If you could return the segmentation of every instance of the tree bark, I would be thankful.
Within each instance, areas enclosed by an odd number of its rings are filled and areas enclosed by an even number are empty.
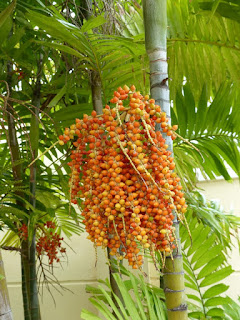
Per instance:
[[[28,283],[29,285],[29,280],[27,280],[27,278],[29,275],[28,253],[28,240],[24,240],[23,242],[22,240],[21,251],[21,258],[22,286],[22,296],[23,300],[24,316],[24,320],[31,320],[29,304],[29,294],[30,296],[29,288]]]
[[[149,58],[150,68],[150,86],[151,96],[166,114],[170,124],[171,117],[170,114],[170,101],[168,83],[167,45],[167,0],[143,0],[143,7],[145,31],[145,44],[147,53]],[[179,223],[175,214],[174,224],[178,247],[173,253],[173,262],[170,257],[167,257],[165,266],[163,272],[163,277],[164,289],[166,300],[166,304],[168,311],[168,320],[188,320],[187,309],[187,305],[185,301],[185,292],[184,281],[183,262],[181,252],[181,246],[179,236]],[[166,139],[166,143],[169,147],[168,149],[173,152],[173,144],[171,138],[164,134],[164,138]],[[160,126],[157,124],[155,129],[160,130]]]
[[[92,96],[92,101],[94,110],[98,113],[96,114],[102,114],[103,107],[102,102],[102,88],[100,76],[98,71],[96,71],[92,70],[90,76],[90,80]]]
[[[1,250],[0,252],[0,278],[1,276],[0,283],[0,320],[13,320],[13,317],[11,309],[10,304],[7,286],[5,275],[4,267],[2,259]]]
[[[16,130],[15,123],[13,116],[13,107],[9,101],[7,107],[7,111],[8,111],[7,115],[8,133],[8,143],[10,151],[13,176],[15,182],[15,186],[22,186],[23,174],[21,161],[21,156],[18,143]],[[7,81],[9,89],[9,96],[12,92],[12,73],[13,69],[12,66],[12,62],[8,61],[7,64]],[[28,316],[29,312],[28,296],[26,296],[24,300],[25,301],[24,308],[24,314],[25,320],[29,320]],[[24,208],[25,207],[24,202],[20,200],[16,200],[16,204]],[[15,191],[16,195],[24,199],[24,194],[20,191]],[[28,254],[28,250],[25,250],[25,259],[27,259]],[[22,272],[23,270],[23,257],[21,256]],[[12,30],[10,33],[10,38],[12,35]]]

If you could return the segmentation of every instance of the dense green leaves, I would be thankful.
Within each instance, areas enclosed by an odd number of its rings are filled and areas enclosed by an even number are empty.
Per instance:
[[[69,74],[68,78],[65,77],[66,66],[61,59],[59,51],[51,52],[39,44],[39,40],[45,39],[44,35],[39,33],[32,28],[24,16],[25,9],[20,4],[15,12],[14,28],[8,40],[10,30],[4,29],[6,36],[2,41],[0,51],[1,79],[8,79],[11,92],[11,98],[7,104],[12,113],[6,112],[3,98],[6,96],[6,83],[0,83],[1,100],[0,115],[1,126],[0,131],[0,207],[1,227],[9,230],[5,237],[1,237],[1,243],[7,245],[19,245],[19,239],[16,235],[20,226],[24,223],[28,225],[29,241],[35,229],[49,220],[54,220],[58,228],[58,233],[63,232],[69,237],[74,233],[78,234],[82,231],[81,218],[69,204],[69,197],[67,188],[68,180],[65,176],[67,168],[62,169],[66,162],[66,157],[59,152],[59,146],[53,149],[36,162],[37,168],[36,191],[36,209],[31,203],[32,194],[29,190],[30,171],[27,167],[32,158],[32,150],[39,144],[39,148],[42,153],[57,140],[57,133],[56,122],[61,123],[61,119],[57,121],[51,117],[51,111],[58,110],[63,106],[67,95],[70,102],[78,98],[77,88],[73,83],[73,75]],[[11,169],[12,155],[9,144],[8,129],[8,113],[16,126],[21,161],[13,162],[22,166],[21,175],[21,181],[16,181]],[[33,95],[38,74],[39,57],[42,57],[43,71],[41,81],[40,115],[33,116],[37,108],[31,104],[34,100]],[[13,2],[2,14],[11,21],[15,2]],[[7,67],[11,59],[11,74]],[[87,101],[89,98],[89,93],[86,89],[87,95]],[[6,23],[0,27],[5,28]],[[37,135],[39,126],[39,138]]]
[[[168,1],[168,58],[171,98],[175,100],[177,91],[181,88],[184,79],[188,81],[192,92],[195,98],[199,99],[203,87],[206,83],[210,93],[213,88],[214,93],[219,89],[222,83],[225,83],[226,79],[230,80],[230,83],[234,82],[239,83],[239,60],[240,56],[239,39],[240,22],[239,15],[239,3],[234,4],[229,1],[219,1],[198,1],[178,0],[176,1]],[[140,9],[136,7],[130,7],[129,12],[127,11],[124,16],[121,11],[121,19],[124,26],[123,34],[127,37],[132,37],[138,41],[142,42],[144,38],[143,27],[142,13]]]
[[[223,306],[231,304],[231,298],[220,296],[230,287],[219,282],[227,278],[233,271],[231,266],[226,266],[226,257],[224,253],[224,248],[222,244],[218,244],[218,239],[216,234],[212,231],[210,227],[206,226],[195,218],[190,218],[192,214],[188,212],[187,218],[189,222],[189,227],[192,231],[191,234],[193,246],[186,235],[187,231],[182,227],[180,228],[181,234],[181,238],[183,242],[184,265],[185,277],[185,284],[187,288],[187,295],[190,302],[189,307],[189,317],[192,319],[198,319],[202,318],[207,319],[211,319],[211,316],[216,317],[222,316],[222,319],[230,319],[224,316]]]
[[[233,81],[237,81],[238,77],[237,67],[238,56],[232,48],[238,40],[236,30],[240,29],[237,23],[215,15],[219,6],[214,7],[209,15],[199,7],[185,1],[168,2],[169,36],[169,66],[170,90],[173,101],[172,123],[179,124],[179,133],[199,149],[199,152],[179,139],[175,145],[176,168],[181,177],[194,186],[196,179],[196,168],[199,168],[203,176],[213,179],[217,176],[222,176],[227,180],[231,180],[226,164],[231,167],[239,176],[239,165],[240,157],[237,139],[239,134],[238,125],[239,121],[238,104],[238,85],[232,86]],[[117,86],[133,82],[144,91],[148,90],[146,55],[143,44],[143,25],[141,9],[134,7],[123,8],[119,6],[118,20],[122,22],[121,29],[121,36],[113,35],[93,34],[91,29],[105,22],[102,16],[95,17],[84,23],[82,29],[70,23],[55,10],[45,10],[45,14],[29,10],[27,15],[33,26],[37,25],[52,37],[41,42],[44,48],[50,48],[72,56],[77,62],[75,73],[81,71],[85,79],[90,70],[95,70],[99,72],[102,84],[104,102],[108,103],[111,93]],[[56,120],[63,126],[69,125],[78,116],[91,111],[91,105],[87,106],[90,100],[84,99],[84,101],[72,103],[56,114]],[[220,71],[225,62],[232,75],[225,82],[225,66],[220,78]],[[187,79],[187,84],[182,88],[182,80]],[[234,26],[234,35],[230,31]],[[209,26],[206,29],[206,20]],[[83,87],[88,87],[86,82]]]
[[[204,225],[209,227],[205,227],[204,233],[208,233],[212,232],[217,236],[218,242],[223,245],[224,250],[233,246],[230,236],[235,236],[237,240],[237,236],[235,234],[235,230],[239,228],[240,222],[240,218],[234,215],[230,214],[226,214],[219,204],[213,201],[208,201],[199,191],[195,191],[187,194],[188,209],[193,217],[197,217]],[[197,263],[197,265],[201,265],[201,260],[197,261],[200,256],[204,251],[205,246],[204,246],[196,252],[195,251],[193,258]],[[193,245],[189,252],[192,253],[196,246],[199,242],[199,238]],[[218,246],[214,246],[211,250],[213,250],[213,255],[218,252]],[[212,237],[203,239],[209,244],[213,241]]]
[[[98,288],[87,286],[87,292],[90,292],[94,296],[90,298],[91,302],[106,319],[119,320],[131,319],[144,320],[155,320],[159,319],[163,320],[166,319],[166,310],[164,304],[161,300],[164,297],[162,289],[156,288],[146,283],[141,275],[135,276],[122,266],[119,267],[124,276],[124,280],[121,274],[115,273],[113,275],[120,292],[119,297],[113,291],[108,280],[102,281]],[[81,315],[82,318],[88,320],[101,319],[83,308]],[[113,266],[115,269],[118,265]],[[112,300],[115,299],[116,303]]]
[[[240,5],[238,0],[228,0],[224,1],[220,0],[214,2],[213,0],[211,1],[201,1],[199,4],[201,9],[204,10],[208,11],[212,11],[213,15],[215,13],[227,18],[234,20],[240,23]]]
[[[144,50],[143,45],[134,43],[129,39],[113,35],[93,34],[92,29],[105,22],[103,17],[99,16],[91,19],[85,23],[81,29],[68,22],[62,17],[61,19],[56,14],[52,12],[52,16],[43,15],[36,12],[30,11],[27,15],[31,22],[44,30],[54,38],[50,41],[46,41],[42,42],[43,46],[47,46],[78,57],[78,67],[85,71],[85,77],[91,69],[99,72],[101,79],[103,92],[103,96],[106,104],[110,96],[118,84],[132,83],[134,78],[138,79],[139,75],[142,79],[142,61],[138,58]]]
[[[222,6],[226,5],[221,2],[215,1],[208,7],[209,11],[200,10],[210,2],[200,2],[200,6],[196,6],[188,1],[177,1],[173,3],[169,0],[168,5],[169,37],[168,39],[169,47],[169,70],[170,76],[173,80],[171,86],[171,95],[174,96],[177,89],[182,82],[184,77],[189,81],[191,88],[195,95],[199,96],[203,85],[207,83],[209,89],[218,90],[220,85],[228,78],[232,81],[238,82],[237,71],[239,67],[238,60],[239,62],[239,31],[240,25],[234,17],[234,14],[229,14],[227,19],[217,14],[220,10],[223,12]],[[232,11],[236,11],[236,6],[227,5],[225,6],[232,7]]]
[[[191,90],[188,83],[183,87],[183,91],[177,91],[176,100],[173,105],[172,114],[172,121],[179,124],[179,134],[190,141],[198,151],[180,139],[176,140],[174,151],[177,163],[177,168],[180,174],[188,179],[188,182],[192,182],[191,171],[195,172],[196,166],[200,170],[203,176],[213,179],[217,176],[222,176],[227,180],[231,180],[226,164],[233,169],[237,175],[240,175],[239,166],[240,157],[239,148],[239,127],[234,117],[239,117],[237,110],[239,105],[236,99],[237,93],[235,89],[230,83],[226,83],[220,87],[211,103],[209,102],[210,98],[206,93],[206,86],[203,86],[201,95],[198,101],[195,101]],[[184,170],[181,163],[185,163],[190,169]]]
[[[225,314],[228,318],[229,319],[238,319],[240,316],[240,299],[239,297],[237,302],[232,299],[230,299],[230,303],[223,306]]]
[[[0,27],[1,29],[10,17],[11,19],[11,16],[14,10],[16,3],[16,1],[14,0],[11,4],[6,7],[2,12],[1,10],[0,17]]]

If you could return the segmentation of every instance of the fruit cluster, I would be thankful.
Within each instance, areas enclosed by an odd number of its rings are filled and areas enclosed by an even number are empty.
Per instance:
[[[108,105],[104,108],[102,116],[93,111],[91,116],[84,115],[82,120],[76,118],[76,123],[65,129],[64,134],[59,137],[60,146],[71,140],[74,147],[71,154],[71,160],[68,164],[71,169],[70,186],[71,202],[77,204],[80,197],[84,202],[82,213],[86,230],[89,234],[88,238],[98,246],[111,248],[110,254],[115,255],[119,259],[126,258],[135,270],[142,265],[143,259],[141,251],[149,248],[151,253],[157,250],[168,256],[175,247],[175,240],[173,223],[175,210],[180,218],[186,211],[186,205],[179,176],[173,170],[175,166],[173,159],[162,133],[175,138],[174,130],[178,127],[168,125],[168,120],[165,114],[150,96],[143,96],[132,87],[125,86],[122,88],[118,88],[110,102],[115,105],[112,109]],[[160,123],[162,131],[155,131],[155,123]]]
[[[55,223],[51,221],[47,221],[41,229],[42,235],[37,239],[36,248],[38,256],[42,255],[47,254],[49,261],[50,266],[54,261],[58,262],[60,261],[59,256],[58,258],[59,253],[65,253],[66,249],[61,247],[61,242],[63,239],[55,232],[53,231],[57,228],[56,227]],[[28,240],[28,229],[27,225],[23,224],[22,225],[19,229],[19,237],[24,240]]]
[[[46,227],[42,229],[42,231],[43,235],[39,237],[36,246],[36,248],[38,256],[40,256],[44,254],[47,254],[49,261],[50,266],[54,261],[55,260],[56,262],[60,262],[60,260],[58,256],[59,252],[61,253],[65,253],[66,249],[65,248],[61,248],[61,242],[63,239],[55,232],[53,231],[56,229],[56,225],[51,221],[47,221],[44,225]]]
[[[27,225],[23,223],[21,227],[19,229],[19,237],[24,240],[27,240],[28,238],[28,229]]]

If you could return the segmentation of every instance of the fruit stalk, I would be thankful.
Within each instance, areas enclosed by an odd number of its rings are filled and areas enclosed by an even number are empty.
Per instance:
[[[170,111],[170,103],[168,81],[167,47],[167,0],[143,0],[143,7],[145,31],[145,44],[147,53],[149,58],[150,68],[150,86],[151,96],[166,114],[169,125],[171,120]],[[179,223],[175,212],[174,224],[177,244],[176,248],[173,252],[172,257],[166,257],[166,262],[163,271],[164,290],[166,298],[166,303],[168,311],[168,320],[174,320],[179,319],[183,320],[187,319],[187,306],[185,300],[184,278],[183,265],[181,251],[181,246],[179,236]],[[168,150],[173,151],[173,144],[170,136],[164,135],[164,137],[168,146]],[[156,130],[161,130],[161,126],[156,123]]]

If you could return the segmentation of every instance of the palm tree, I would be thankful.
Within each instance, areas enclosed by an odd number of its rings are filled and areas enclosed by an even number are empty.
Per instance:
[[[49,85],[49,71],[52,67],[48,59],[49,57],[39,45],[26,53],[24,47],[30,43],[34,31],[30,28],[25,35],[26,23],[11,19],[15,4],[15,0],[1,12],[0,19],[0,28],[3,35],[1,45],[1,61],[4,72],[2,72],[0,118],[1,124],[0,135],[1,145],[0,149],[1,159],[0,165],[1,173],[1,192],[0,196],[1,202],[1,221],[8,232],[1,241],[1,245],[13,245],[21,248],[22,278],[22,290],[24,305],[24,319],[40,319],[40,312],[38,299],[36,255],[36,239],[39,235],[45,222],[53,219],[57,220],[58,232],[63,228],[68,236],[73,232],[79,233],[80,227],[74,223],[78,218],[73,208],[69,208],[68,204],[62,200],[66,199],[63,186],[66,182],[66,178],[60,171],[56,179],[52,170],[47,169],[47,165],[41,161],[30,163],[38,156],[38,151],[46,148],[47,136],[49,142],[56,139],[56,132],[51,118],[44,110],[54,97],[56,101],[51,103],[53,107],[57,101],[54,94],[43,93],[42,84],[51,91],[54,80]],[[28,226],[28,239],[22,239],[19,231],[22,225]],[[48,159],[53,162],[57,152],[52,149],[52,155],[48,155]],[[16,17],[26,9],[20,5],[16,11]],[[60,62],[57,72],[61,73],[63,69]],[[53,164],[52,168],[59,170],[59,165]],[[68,217],[68,212],[73,212],[74,216]],[[13,48],[18,42],[17,51]],[[47,70],[48,75],[43,73],[43,69]],[[61,60],[61,56],[53,57]],[[57,100],[62,98],[58,95]],[[43,269],[41,262],[39,266]]]
[[[226,162],[239,175],[239,122],[238,101],[239,91],[238,87],[239,52],[238,37],[240,29],[238,15],[232,13],[238,5],[231,2],[218,5],[198,3],[198,1],[178,0],[167,2],[168,16],[168,56],[170,96],[173,108],[171,108],[172,122],[179,125],[179,133],[184,139],[177,138],[174,143],[174,152],[178,172],[181,176],[187,191],[191,191],[194,187],[196,182],[196,168],[200,168],[203,174],[210,178],[221,175],[226,179],[231,180],[226,168]],[[131,19],[123,19],[129,15],[129,8],[125,7],[125,11],[121,11],[122,15],[117,18],[125,21],[121,26],[121,35],[93,34],[92,29],[102,25],[105,20],[101,17],[85,22],[81,29],[77,27],[55,11],[50,16],[46,6],[42,11],[46,10],[44,14],[34,11],[27,10],[27,3],[24,11],[32,22],[33,26],[37,25],[51,35],[50,39],[42,33],[39,48],[50,48],[46,54],[50,54],[52,61],[57,60],[58,52],[62,51],[62,57],[59,61],[67,61],[67,71],[53,72],[53,62],[46,61],[48,72],[53,74],[49,92],[45,81],[42,103],[43,110],[47,110],[58,126],[63,128],[84,113],[92,111],[88,102],[91,98],[88,82],[88,73],[91,71],[99,73],[102,86],[102,94],[104,102],[108,102],[108,98],[113,89],[122,84],[134,82],[147,92],[149,88],[148,74],[149,70],[147,56],[144,47],[144,41],[142,11],[138,4],[131,8]],[[18,55],[12,58],[23,64],[26,70],[30,74],[29,64],[24,63],[23,55],[26,51],[15,48],[11,55],[17,50]],[[25,92],[18,95],[23,99],[29,98],[30,91],[25,88]],[[27,58],[36,68],[36,61],[33,61],[34,54],[29,54]],[[39,145],[39,150],[44,150],[44,138]],[[162,80],[166,79],[167,75],[158,81],[163,86]],[[166,24],[166,11],[162,20]],[[81,86],[74,86],[75,82],[79,82]],[[51,140],[55,138],[51,130]],[[40,137],[45,136],[42,130]],[[195,148],[188,144],[189,140]],[[59,178],[52,175],[53,180]],[[21,217],[27,212],[23,211]],[[150,1],[145,4],[155,2]],[[61,69],[65,70],[66,66]]]
[[[236,144],[239,131],[235,118],[240,118],[237,112],[238,102],[237,104],[238,89],[236,85],[237,78],[235,72],[238,67],[238,60],[237,33],[240,24],[236,21],[230,21],[218,14],[224,11],[215,6],[211,12],[207,11],[208,7],[184,0],[184,1],[167,1],[168,17],[168,52],[170,88],[170,94],[173,106],[171,110],[173,123],[179,123],[179,132],[183,139],[177,139],[174,144],[175,157],[177,164],[177,170],[182,177],[186,190],[192,190],[196,182],[196,168],[200,168],[203,174],[210,178],[220,175],[229,180],[230,178],[225,166],[226,161],[237,174],[239,174],[239,151]],[[29,18],[53,36],[52,43],[45,43],[48,47],[56,48],[74,55],[84,64],[85,69],[97,70],[101,77],[103,96],[104,98],[116,83],[121,84],[122,79],[127,80],[132,76],[137,77],[147,71],[146,58],[143,47],[143,20],[141,11],[138,6],[131,9],[131,15],[134,11],[134,18],[129,20],[129,24],[125,23],[123,30],[124,37],[114,36],[107,37],[99,34],[93,36],[88,30],[88,23],[80,30],[67,24],[54,16],[50,17],[46,15],[43,20],[40,15],[30,13]],[[156,80],[163,90],[167,88],[165,81],[168,77],[166,73],[162,78]],[[224,113],[225,117],[217,117],[216,106]],[[127,61],[123,64],[118,64],[124,53]],[[150,1],[145,3],[145,12],[154,2]],[[165,22],[165,34],[166,32],[166,11],[160,22]],[[236,31],[232,37],[229,31],[232,25]],[[151,37],[147,36],[146,44],[148,49]],[[158,90],[158,86],[152,89],[153,97]],[[126,22],[123,17],[128,15],[128,8],[121,17]],[[150,26],[153,19],[149,19],[146,26]],[[226,58],[223,62],[221,57],[224,52]],[[148,89],[148,80],[145,84],[146,92]],[[134,49],[129,39],[134,40]],[[134,69],[134,73],[129,72],[129,67]],[[166,42],[159,44],[164,48]],[[223,84],[227,74],[228,81]],[[166,2],[161,6],[166,9]],[[157,100],[161,101],[161,97],[156,96]],[[77,38],[82,42],[73,41]],[[212,102],[208,108],[210,98]],[[166,111],[170,117],[170,110]],[[70,32],[74,33],[74,37],[71,36]],[[200,26],[207,25],[205,29]],[[61,34],[56,32],[61,29]],[[116,81],[115,76],[120,76]],[[114,43],[108,40],[114,39]],[[164,61],[167,55],[163,55]],[[183,87],[183,79],[186,83]]]

